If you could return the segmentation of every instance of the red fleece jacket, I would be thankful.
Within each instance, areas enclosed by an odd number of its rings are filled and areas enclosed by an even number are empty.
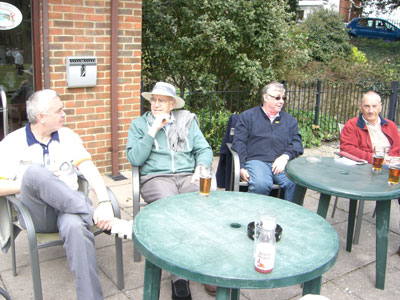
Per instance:
[[[361,116],[350,119],[345,125],[341,133],[340,140],[340,149],[357,157],[368,161],[368,163],[372,164],[372,159],[373,149],[371,140],[365,122]],[[400,156],[400,136],[399,131],[395,123],[387,119],[380,117],[381,121],[381,127],[383,132],[389,140],[391,147],[389,152],[389,156]]]

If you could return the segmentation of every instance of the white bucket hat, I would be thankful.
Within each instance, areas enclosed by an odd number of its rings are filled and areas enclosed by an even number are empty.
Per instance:
[[[152,91],[153,92],[144,92],[141,94],[146,100],[150,101],[153,94],[157,95],[161,95],[173,97],[176,101],[176,104],[174,108],[177,109],[184,107],[185,103],[185,101],[181,98],[177,96],[176,95],[176,90],[174,86],[168,83],[162,82],[157,82]]]

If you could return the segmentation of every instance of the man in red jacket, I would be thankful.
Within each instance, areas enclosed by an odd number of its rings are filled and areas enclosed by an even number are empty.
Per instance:
[[[363,95],[362,101],[360,105],[360,115],[351,119],[345,124],[340,137],[340,149],[359,158],[366,160],[372,165],[373,147],[378,146],[390,147],[389,156],[400,156],[400,138],[399,131],[395,123],[380,116],[382,106],[380,97],[376,92],[370,91]]]
[[[341,133],[340,140],[340,149],[343,151],[365,160],[372,165],[373,147],[376,146],[390,147],[389,156],[400,156],[400,136],[399,131],[395,123],[387,119],[383,118],[380,114],[382,107],[381,98],[375,91],[369,91],[363,95],[362,101],[360,105],[360,115],[349,120],[345,125]],[[400,247],[397,252],[400,256]]]

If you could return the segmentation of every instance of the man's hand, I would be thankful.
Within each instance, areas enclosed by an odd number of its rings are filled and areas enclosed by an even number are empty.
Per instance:
[[[250,176],[247,170],[248,169],[242,168],[240,170],[240,175],[241,179],[245,181],[246,182],[248,182]]]
[[[276,175],[281,173],[284,171],[287,164],[289,160],[289,156],[286,154],[282,154],[282,155],[275,159],[275,160],[272,165],[272,172]]]
[[[196,165],[195,171],[192,176],[190,182],[192,185],[195,181],[199,181],[200,179],[200,169],[199,164],[197,167]]]
[[[98,207],[95,210],[93,216],[93,220],[96,227],[102,230],[111,230],[113,223],[114,218],[114,214],[111,202],[106,202],[104,203],[99,203]]]
[[[151,135],[154,138],[158,131],[164,126],[168,125],[168,121],[169,122],[171,117],[170,114],[165,113],[161,113],[161,114],[156,115],[152,125],[148,132],[150,136]]]

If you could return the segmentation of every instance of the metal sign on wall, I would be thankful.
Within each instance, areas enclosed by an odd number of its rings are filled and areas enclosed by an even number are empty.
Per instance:
[[[0,30],[9,30],[14,28],[18,26],[22,21],[22,14],[20,10],[18,8],[11,4],[4,2],[0,2]]]
[[[67,57],[66,60],[67,85],[68,88],[85,87],[92,87],[96,85],[97,77],[97,57]]]

